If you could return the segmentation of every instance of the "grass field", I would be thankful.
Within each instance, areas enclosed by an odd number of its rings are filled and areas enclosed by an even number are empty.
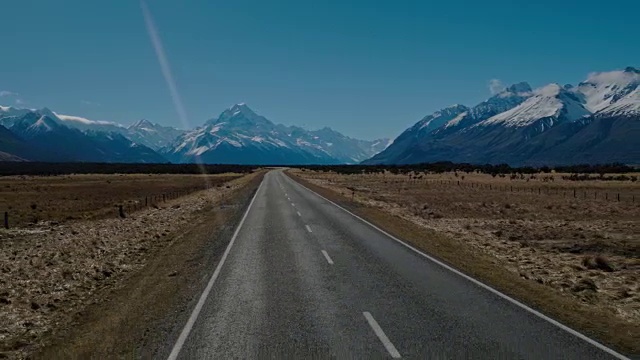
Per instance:
[[[640,183],[627,181],[565,181],[556,173],[553,180],[544,180],[539,176],[532,179],[510,179],[481,174],[424,174],[420,177],[393,174],[343,175],[328,172],[292,170],[290,172],[311,183],[343,196],[362,211],[375,210],[370,216],[394,226],[393,218],[401,218],[423,230],[411,232],[400,229],[414,244],[462,269],[506,289],[512,289],[514,294],[527,301],[558,312],[568,320],[611,341],[632,349],[640,336],[640,276]],[[548,302],[540,289],[550,293]],[[395,215],[385,220],[380,214]]]
[[[74,219],[60,222],[41,221],[32,226],[0,228],[0,358],[30,358],[35,351],[63,332],[85,324],[85,309],[103,301],[112,290],[117,289],[130,277],[136,277],[150,262],[156,265],[149,271],[156,278],[149,284],[132,286],[116,304],[124,309],[111,316],[125,318],[123,328],[133,328],[126,323],[134,307],[145,317],[136,322],[146,327],[150,310],[138,307],[143,298],[149,300],[152,293],[179,291],[171,286],[177,277],[181,283],[190,284],[201,274],[197,271],[187,272],[191,265],[190,254],[207,253],[201,248],[222,241],[213,237],[218,228],[225,227],[231,213],[238,212],[239,198],[246,198],[261,178],[261,171],[241,176],[234,174],[204,176],[190,175],[93,175],[0,179],[16,191],[2,192],[14,195],[9,199],[2,195],[0,202],[22,210],[28,220],[32,210],[29,204],[36,202],[41,219]],[[113,203],[137,200],[146,195],[155,195],[158,201],[151,206],[129,213],[124,219],[113,214]],[[146,287],[146,293],[130,303],[131,294]],[[186,194],[161,201],[158,195],[170,193]],[[180,295],[173,293],[155,300],[166,303]],[[101,334],[106,339],[118,338],[103,332],[90,333],[97,340]],[[123,338],[137,332],[120,330]],[[114,325],[102,315],[104,327]],[[64,349],[69,349],[68,343],[63,341]]]
[[[43,221],[63,222],[69,220],[88,219],[118,216],[117,206],[122,204],[127,212],[136,209],[162,201],[164,195],[165,199],[178,197],[207,187],[218,186],[242,175],[229,173],[230,174],[206,175],[159,174],[68,175],[52,176],[20,176],[0,177],[0,214],[9,213],[9,223],[11,227],[23,227]]]

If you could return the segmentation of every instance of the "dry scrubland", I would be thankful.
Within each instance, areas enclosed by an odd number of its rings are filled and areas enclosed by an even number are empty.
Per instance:
[[[292,170],[292,173],[312,183],[354,199],[356,204],[377,208],[445,236],[451,244],[489,255],[495,264],[524,279],[552,289],[570,302],[576,302],[598,312],[605,311],[608,316],[631,329],[635,328],[636,334],[618,334],[637,340],[640,326],[640,185],[636,182],[599,181],[579,182],[561,180],[561,174],[546,175],[513,179],[480,174],[451,173],[416,176],[386,174],[366,175],[342,175],[304,170]],[[473,262],[471,258],[457,261]],[[627,348],[634,348],[634,344],[627,344]],[[616,201],[618,192],[622,201]]]
[[[175,197],[203,189],[207,186],[216,186],[240,176],[239,174],[199,175],[132,174],[93,175],[32,176],[16,176],[0,177],[0,213],[8,212],[10,227],[24,227],[44,221],[52,221],[59,222],[71,220],[104,218],[118,215],[117,206],[122,204],[127,211],[143,207],[146,201],[148,205],[162,201],[162,195]]]
[[[88,175],[45,177],[14,177],[0,179],[0,208],[7,206],[13,214],[18,213],[21,220],[9,229],[0,228],[0,358],[23,358],[41,346],[45,337],[64,327],[85,307],[96,302],[96,291],[116,286],[128,275],[142,268],[153,255],[173,242],[175,237],[193,225],[203,211],[211,211],[214,204],[224,203],[226,197],[247,184],[255,175],[224,174],[207,176],[197,175]],[[124,219],[118,217],[113,205],[138,201],[145,196],[179,192],[187,195],[164,201],[159,200],[138,211],[128,213]],[[32,224],[31,219],[37,216],[38,222]],[[37,204],[34,210],[30,204]]]

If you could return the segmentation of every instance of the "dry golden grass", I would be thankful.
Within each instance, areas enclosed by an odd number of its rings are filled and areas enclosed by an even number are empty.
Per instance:
[[[479,174],[460,174],[423,175],[422,179],[410,179],[405,175],[343,175],[307,171],[289,170],[293,174],[386,229],[422,249],[581,330],[621,349],[634,353],[640,352],[640,220],[640,203],[630,201],[640,188],[640,184],[628,182],[577,182],[558,180],[544,182],[539,179],[513,180]],[[581,192],[604,191],[621,194],[622,200],[578,196]],[[573,187],[578,187],[577,196],[573,197]]]
[[[140,208],[145,205],[145,201],[150,205],[162,200],[163,195],[167,198],[173,198],[203,189],[207,186],[219,186],[225,182],[242,176],[239,174],[197,175],[167,174],[140,174],[130,175],[115,174],[111,175],[88,175],[40,176],[13,176],[0,178],[0,217],[6,210],[9,214],[10,227],[22,227],[41,221],[50,221],[61,222],[67,220],[88,219],[114,216],[118,214],[115,206],[124,205],[127,211]]]
[[[228,237],[216,238],[217,231],[230,226],[246,202],[246,198],[257,185],[263,172],[255,172],[227,182],[222,186],[194,192],[130,214],[125,218],[108,218],[70,221],[59,224],[41,222],[28,228],[0,229],[0,358],[31,358],[32,353],[45,344],[53,341],[73,353],[76,344],[89,337],[94,340],[83,343],[84,352],[110,346],[106,352],[120,350],[117,343],[135,343],[148,327],[153,330],[148,317],[157,304],[169,304],[177,297],[195,297],[194,292],[185,292],[175,286],[195,284],[205,270],[216,267],[210,262],[222,253],[221,248]],[[105,300],[113,290],[128,286],[113,303],[105,306],[102,313],[92,318],[93,324],[89,327],[86,309]],[[78,339],[61,341],[55,340],[60,334],[87,325],[87,330],[77,333]],[[45,358],[90,358],[93,356],[47,356]],[[173,314],[173,311],[153,310],[154,316]],[[207,261],[192,260],[193,253],[199,256],[207,254]],[[170,300],[158,294],[173,294]],[[127,282],[132,277],[137,279],[135,284]],[[198,269],[187,270],[196,264]],[[110,357],[105,353],[97,358]],[[218,175],[215,180],[226,178]],[[111,325],[120,327],[112,330]]]

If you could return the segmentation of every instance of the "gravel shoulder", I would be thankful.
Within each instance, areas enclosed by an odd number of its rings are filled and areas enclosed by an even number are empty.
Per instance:
[[[161,203],[154,207],[129,214],[125,219],[109,219],[70,222],[62,224],[40,223],[27,229],[0,230],[0,358],[74,358],[155,357],[169,343],[184,321],[223,251],[242,212],[264,174],[259,172],[230,181],[220,186]]]

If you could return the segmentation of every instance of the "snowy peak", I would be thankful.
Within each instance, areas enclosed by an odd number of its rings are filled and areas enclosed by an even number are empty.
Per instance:
[[[519,105],[527,99],[533,96],[533,91],[530,85],[524,81],[516,84],[511,85],[501,92],[475,106],[471,110],[472,122],[479,122],[487,119],[491,117],[509,110]]]
[[[275,125],[264,117],[257,114],[244,103],[240,103],[234,105],[220,114],[218,118],[212,119],[205,124],[208,125],[214,125],[222,123],[228,123],[238,127],[257,126],[264,126],[269,127]]]
[[[432,114],[425,117],[417,123],[410,129],[413,131],[421,131],[419,132],[431,131],[440,127],[446,124],[460,116],[466,114],[470,109],[463,105],[457,104],[451,106],[435,112]]]
[[[555,121],[575,121],[590,113],[582,104],[580,99],[574,94],[566,90],[561,86],[557,84],[551,84],[535,90],[533,95],[521,104],[507,111],[494,116],[478,124],[479,126],[498,125],[502,125],[508,127],[523,127],[531,125],[542,119],[552,118]]]
[[[63,125],[58,124],[57,122],[47,115],[41,115],[38,119],[34,124],[28,127],[29,131],[34,132],[46,132],[53,131]]]
[[[142,119],[137,121],[128,127],[128,129],[146,129],[144,128],[152,129],[156,127],[158,125],[153,123],[146,119]]]
[[[632,67],[628,67],[624,70],[619,70],[607,72],[599,72],[590,74],[585,82],[580,83],[576,89],[576,93],[584,98],[585,107],[592,112],[599,112],[612,105],[635,91],[640,85],[640,71]]]
[[[232,162],[241,163],[291,164],[300,163],[356,163],[375,155],[372,142],[350,138],[328,127],[310,131],[299,127],[276,124],[257,114],[245,104],[237,104],[222,112],[219,117],[210,120],[202,127],[184,133],[162,152],[177,162],[190,162],[197,158],[199,161],[228,163]]]

